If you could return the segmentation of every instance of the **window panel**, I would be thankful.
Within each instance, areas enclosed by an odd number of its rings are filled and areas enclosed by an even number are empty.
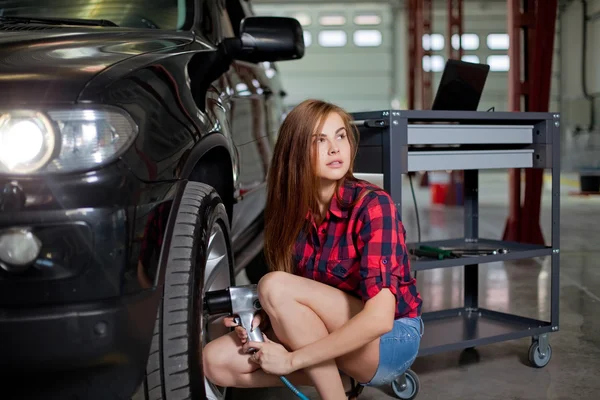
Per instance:
[[[363,14],[359,15],[354,16],[354,24],[359,25],[377,25],[381,24],[381,18],[379,15],[373,14]]]
[[[312,19],[310,15],[306,13],[297,13],[292,17],[294,18],[303,26],[307,26],[311,25],[312,21]]]
[[[439,55],[435,55],[431,56],[423,56],[423,68],[425,72],[441,72],[444,68],[445,62],[443,57]]]
[[[422,40],[422,45],[424,50],[429,51],[438,51],[444,49],[445,41],[444,36],[440,34],[424,34]]]
[[[376,47],[382,45],[382,33],[378,30],[358,30],[354,32],[353,37],[355,45],[361,47]]]
[[[341,30],[328,30],[319,32],[318,39],[319,44],[324,47],[342,47],[346,45],[347,39],[346,32]]]
[[[311,32],[303,30],[303,35],[305,47],[309,47],[312,43],[312,36]]]
[[[502,72],[503,71],[508,71],[510,66],[510,61],[508,55],[492,55],[487,57],[487,62],[490,66],[490,71]]]
[[[344,16],[340,15],[324,15],[319,18],[319,23],[324,26],[340,26],[345,24],[346,23],[346,19]]]
[[[479,36],[476,34],[472,34],[468,33],[462,35],[461,43],[460,44],[463,50],[476,50],[479,48],[480,44]],[[451,39],[453,49],[459,49],[459,34],[454,34]]]
[[[507,50],[509,47],[509,34],[489,34],[486,40],[488,48],[492,50]]]

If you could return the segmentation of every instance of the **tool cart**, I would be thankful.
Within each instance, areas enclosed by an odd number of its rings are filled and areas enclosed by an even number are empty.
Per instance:
[[[391,195],[399,210],[403,201],[402,184],[403,175],[410,172],[464,170],[464,237],[450,238],[446,240],[407,244],[411,252],[420,251],[434,256],[411,262],[413,271],[464,266],[464,307],[423,313],[423,319],[426,327],[419,352],[420,356],[447,351],[474,348],[472,347],[531,336],[532,342],[529,352],[529,360],[534,367],[543,367],[548,364],[552,353],[547,334],[559,330],[559,201],[560,185],[559,114],[530,112],[435,111],[424,110],[385,110],[352,113],[360,134],[360,141],[354,172],[364,174],[383,174],[384,189]],[[552,170],[551,245],[533,245],[480,237],[478,230],[478,203],[479,169],[539,168]],[[482,308],[478,304],[478,272],[479,264],[545,256],[551,256],[551,321],[539,320]]]

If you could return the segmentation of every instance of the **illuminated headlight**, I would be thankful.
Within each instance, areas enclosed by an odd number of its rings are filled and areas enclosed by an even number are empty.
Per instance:
[[[106,164],[118,157],[133,141],[138,129],[129,116],[120,110],[111,109],[81,109],[43,112],[33,111],[19,111],[0,112],[0,173],[11,174],[32,174],[58,172],[69,172],[87,170]]]
[[[56,137],[50,121],[40,113],[23,111],[0,115],[0,172],[30,173],[37,170],[46,165],[52,156],[56,146]]]

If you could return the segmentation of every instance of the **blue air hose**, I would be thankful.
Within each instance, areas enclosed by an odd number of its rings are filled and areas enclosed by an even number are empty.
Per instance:
[[[281,381],[299,398],[302,400],[310,400],[310,399],[297,389],[288,379],[283,376],[280,376]]]

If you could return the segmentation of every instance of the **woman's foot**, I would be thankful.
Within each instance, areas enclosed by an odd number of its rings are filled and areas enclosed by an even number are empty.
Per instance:
[[[352,378],[342,373],[341,372],[342,381],[346,395],[348,396],[348,400],[356,400],[364,388],[364,387]]]

